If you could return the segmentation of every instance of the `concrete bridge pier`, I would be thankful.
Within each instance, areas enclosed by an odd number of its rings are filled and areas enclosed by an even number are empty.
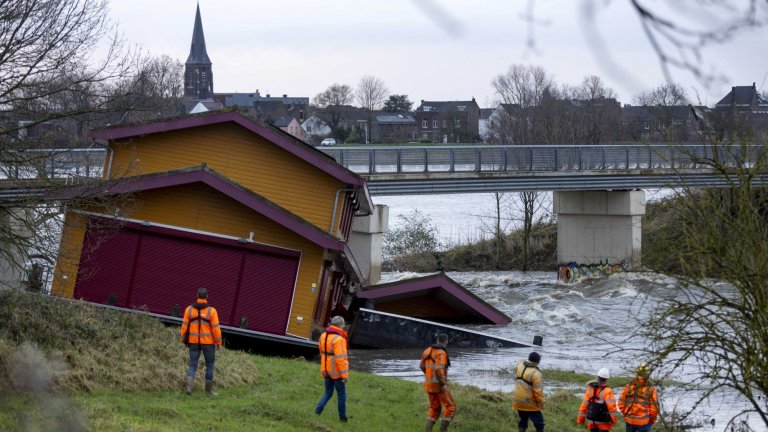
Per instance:
[[[5,288],[17,289],[22,287],[22,280],[25,276],[24,269],[24,265],[28,258],[28,254],[23,245],[26,242],[22,240],[32,237],[32,233],[28,224],[24,223],[28,215],[28,210],[14,207],[0,206],[0,289]]]
[[[378,283],[381,277],[382,263],[382,250],[383,234],[388,232],[389,207],[385,205],[376,205],[371,215],[363,217],[355,217],[352,224],[352,230],[349,240],[349,246],[358,264],[362,271],[367,277],[367,284],[372,285]]]
[[[557,258],[560,265],[574,262],[578,264],[596,264],[600,263],[617,264],[623,261],[630,264],[635,268],[641,264],[641,219],[645,211],[645,193],[642,189],[631,191],[554,191],[553,196],[553,210],[557,217]]]

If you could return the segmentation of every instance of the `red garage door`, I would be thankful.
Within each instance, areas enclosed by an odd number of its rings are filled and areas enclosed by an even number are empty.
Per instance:
[[[186,233],[153,227],[147,228],[132,224],[117,230],[91,224],[86,235],[74,297],[89,301],[131,308],[145,308],[151,312],[167,315],[181,314],[186,306],[193,302],[198,288],[207,287],[210,303],[217,308],[222,324],[239,327],[245,323],[245,328],[276,334],[284,334],[287,326],[299,262],[299,252],[258,245],[242,245],[232,240]]]

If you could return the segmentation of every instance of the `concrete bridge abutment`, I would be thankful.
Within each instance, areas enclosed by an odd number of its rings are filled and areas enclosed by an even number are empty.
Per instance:
[[[633,268],[641,265],[641,220],[645,210],[645,193],[642,189],[630,191],[554,191],[553,196],[553,210],[557,217],[557,257],[559,264],[577,263],[590,265],[602,263],[615,264],[623,262],[631,264]]]
[[[371,215],[360,217],[354,217],[352,225],[352,230],[349,240],[349,246],[356,259],[361,271],[367,275],[367,284],[372,285],[378,283],[381,278],[382,264],[382,250],[383,234],[388,232],[389,207],[385,205],[376,205]]]

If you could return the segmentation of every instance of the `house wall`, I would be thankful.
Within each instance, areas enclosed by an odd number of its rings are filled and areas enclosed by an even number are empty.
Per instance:
[[[206,163],[212,169],[301,217],[322,230],[329,230],[336,191],[345,187],[343,183],[254,133],[234,123],[224,123],[155,134],[114,142],[110,145],[115,154],[112,159],[111,178],[144,174],[196,166]],[[337,208],[336,231],[340,220]],[[107,158],[106,165],[111,161]]]
[[[323,249],[291,231],[203,184],[191,184],[143,192],[136,195],[136,207],[122,215],[123,217],[235,237],[247,237],[253,231],[255,242],[302,251],[289,323],[288,333],[302,337],[310,337],[317,290],[312,290],[313,282],[319,286],[323,262]],[[52,293],[59,296],[72,297],[74,290],[87,217],[76,213],[68,212],[66,218],[68,225],[62,240],[62,249],[77,252],[61,256],[57,265]]]

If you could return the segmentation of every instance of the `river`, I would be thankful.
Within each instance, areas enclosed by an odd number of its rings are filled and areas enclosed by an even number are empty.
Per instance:
[[[546,369],[570,370],[593,374],[602,367],[608,367],[613,375],[629,375],[640,360],[639,353],[645,341],[630,337],[661,298],[674,291],[677,281],[672,277],[651,273],[624,273],[567,284],[559,282],[553,272],[448,272],[449,276],[510,317],[512,322],[505,326],[476,326],[471,328],[507,338],[530,342],[536,334],[544,337],[541,367]],[[403,197],[377,197],[375,202],[390,205],[390,225],[398,226],[397,216],[416,209],[432,219],[445,243],[461,242],[466,238],[476,238],[483,223],[477,216],[489,213],[493,208],[493,198],[488,194]],[[454,382],[473,385],[490,390],[510,392],[515,384],[504,371],[513,368],[517,361],[527,356],[529,349],[506,349],[465,351],[449,350],[453,362],[449,377]],[[423,379],[418,366],[421,350],[353,350],[350,355],[353,368],[370,371],[376,374],[416,381]],[[746,400],[733,393],[721,392],[712,397],[695,411],[696,419],[708,425],[694,430],[721,432],[732,417],[748,406]],[[697,392],[669,387],[659,390],[664,411],[687,409],[697,398]],[[385,273],[381,279],[385,282],[419,276],[413,273]],[[753,413],[747,420],[754,431],[764,431],[765,427]],[[567,385],[548,382],[545,374],[545,393]],[[583,387],[573,387],[574,394],[583,394]],[[651,197],[665,196],[664,192],[655,191]],[[685,376],[676,376],[677,381],[685,382]],[[691,373],[690,367],[682,372]]]

